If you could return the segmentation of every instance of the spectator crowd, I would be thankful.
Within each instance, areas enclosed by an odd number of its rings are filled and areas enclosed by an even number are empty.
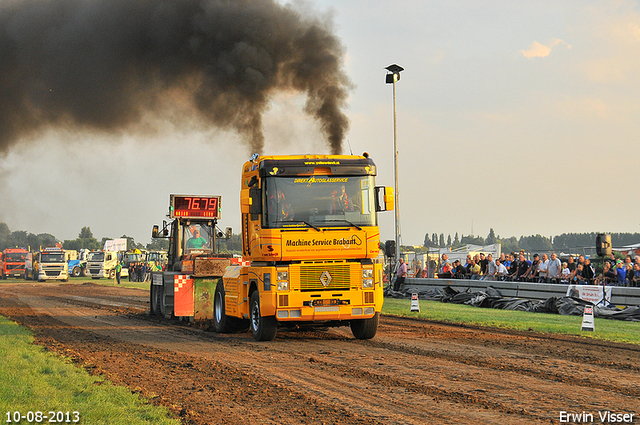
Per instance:
[[[633,258],[629,254],[624,260],[615,258],[613,254],[604,261],[603,272],[597,276],[589,257],[580,254],[576,259],[571,255],[563,261],[554,253],[548,254],[534,254],[532,261],[527,260],[523,250],[519,253],[502,254],[497,258],[493,258],[492,254],[479,253],[473,256],[467,255],[465,265],[459,260],[450,262],[447,254],[443,254],[438,268],[437,277],[442,278],[485,280],[518,281],[548,283],[581,284],[603,284],[610,286],[640,287],[640,255]],[[426,273],[418,260],[415,271],[410,277],[426,277]]]

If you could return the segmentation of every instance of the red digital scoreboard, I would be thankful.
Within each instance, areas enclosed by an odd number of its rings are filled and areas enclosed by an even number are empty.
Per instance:
[[[220,196],[202,196],[180,195],[170,195],[170,218],[211,218],[220,219]]]

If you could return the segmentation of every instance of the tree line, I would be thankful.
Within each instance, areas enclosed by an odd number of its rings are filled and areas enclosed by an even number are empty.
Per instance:
[[[422,250],[430,248],[449,248],[453,249],[460,248],[468,244],[481,245],[488,245],[500,243],[502,252],[516,252],[522,249],[528,252],[562,252],[569,253],[582,252],[583,248],[595,249],[595,242],[598,233],[566,233],[556,236],[547,237],[539,234],[526,236],[503,238],[495,234],[492,227],[487,237],[468,235],[461,236],[456,232],[452,240],[450,233],[445,239],[444,233],[426,233],[424,239]],[[610,233],[612,245],[614,248],[640,243],[640,233]],[[403,250],[415,250],[417,247],[403,247]]]
[[[9,248],[19,247],[34,250],[41,248],[50,247],[60,243],[64,249],[73,250],[87,249],[94,250],[102,250],[106,241],[115,238],[103,237],[100,241],[94,236],[89,226],[82,227],[76,239],[61,241],[51,234],[47,233],[35,234],[20,230],[12,232],[6,223],[0,222],[0,251]],[[162,238],[153,238],[150,243],[144,244],[136,242],[133,237],[123,235],[119,238],[127,239],[127,247],[130,249],[145,249],[151,251],[155,251],[168,250],[169,244],[168,239]],[[234,234],[230,240],[220,239],[218,248],[222,252],[230,251],[234,253],[241,252],[242,248],[240,234]]]
[[[19,247],[34,250],[41,248],[56,246],[59,242],[64,249],[75,250],[85,249],[96,250],[101,250],[104,246],[105,242],[114,238],[104,237],[99,241],[94,237],[90,227],[82,227],[76,239],[61,241],[53,235],[48,233],[35,234],[20,230],[15,231],[11,231],[6,223],[0,222],[0,251],[9,248],[14,248]],[[156,250],[163,249],[163,245],[168,245],[165,240],[154,240],[149,244],[145,245],[135,242],[134,238],[124,235],[120,237],[128,239],[128,247],[132,248]]]

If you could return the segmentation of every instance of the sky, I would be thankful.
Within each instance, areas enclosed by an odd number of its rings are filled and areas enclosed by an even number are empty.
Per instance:
[[[377,185],[394,186],[392,85],[385,83],[386,65],[397,64],[405,68],[396,86],[400,228],[402,245],[421,245],[427,233],[487,236],[491,228],[502,237],[540,234],[549,237],[564,233],[585,232],[640,232],[640,197],[636,196],[640,121],[640,8],[637,1],[405,1],[401,2],[317,0],[303,3],[309,13],[329,18],[344,48],[343,67],[352,83],[345,112],[350,122],[342,153],[369,153],[378,166]],[[138,242],[149,243],[152,226],[166,218],[170,193],[222,195],[222,226],[240,231],[239,195],[241,166],[253,153],[241,142],[241,136],[229,129],[185,127],[152,116],[144,120],[150,131],[103,133],[80,129],[45,128],[14,145],[0,157],[0,220],[13,230],[52,234],[61,240],[76,238],[82,227],[89,226],[96,238],[131,236]],[[318,123],[304,114],[305,94],[286,92],[271,96],[264,118],[264,154],[331,153]],[[380,213],[381,240],[394,239],[394,212]]]

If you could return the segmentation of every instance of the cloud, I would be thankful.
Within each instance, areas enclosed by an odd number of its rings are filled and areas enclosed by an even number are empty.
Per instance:
[[[555,39],[551,39],[548,45],[544,45],[536,41],[532,42],[527,50],[521,50],[520,52],[525,57],[530,59],[538,57],[546,57],[550,55],[553,48],[562,43],[566,45],[568,49],[572,47],[562,39]]]

